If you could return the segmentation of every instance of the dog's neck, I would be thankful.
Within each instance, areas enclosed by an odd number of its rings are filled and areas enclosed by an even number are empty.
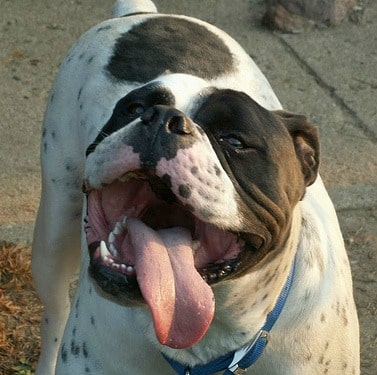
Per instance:
[[[299,238],[301,223],[301,211],[299,203],[294,210],[292,218],[292,229],[288,240],[285,249],[256,270],[238,279],[222,283],[213,287],[216,303],[216,313],[210,328],[204,338],[191,348],[178,350],[171,349],[167,347],[159,347],[163,353],[181,363],[187,363],[191,366],[202,364],[229,352],[238,349],[253,339],[265,322],[267,314],[273,309],[290,271],[293,263]]]

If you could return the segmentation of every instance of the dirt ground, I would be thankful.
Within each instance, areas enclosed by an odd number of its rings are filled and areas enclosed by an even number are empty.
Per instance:
[[[39,343],[40,338],[38,328],[42,308],[38,301],[33,288],[30,272],[30,247],[16,246],[8,244],[3,246],[0,250],[2,254],[0,264],[0,375],[30,375],[34,372],[40,348]],[[377,269],[377,235],[375,231],[377,223],[377,209],[368,211],[345,211],[338,214],[340,219],[353,272],[355,297],[359,315],[361,332],[361,374],[366,375],[376,375],[377,343],[377,295],[376,291]]]

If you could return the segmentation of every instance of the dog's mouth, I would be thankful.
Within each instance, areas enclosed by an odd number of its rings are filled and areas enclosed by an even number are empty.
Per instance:
[[[201,339],[208,329],[214,315],[214,297],[210,285],[221,281],[232,276],[240,266],[239,255],[245,242],[235,233],[218,228],[195,217],[192,208],[184,206],[176,197],[165,182],[158,177],[139,171],[128,173],[102,190],[88,190],[88,214],[85,220],[85,226],[91,262],[90,274],[104,291],[121,300],[125,297],[130,300],[145,301],[151,310],[156,334],[160,343],[176,348],[184,348],[192,345]]]

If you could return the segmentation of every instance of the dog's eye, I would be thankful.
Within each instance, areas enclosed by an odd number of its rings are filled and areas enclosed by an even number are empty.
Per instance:
[[[139,103],[131,103],[127,108],[129,114],[136,116],[141,116],[145,111],[145,109],[143,105]]]
[[[244,145],[242,141],[236,137],[232,135],[228,135],[230,136],[224,136],[220,137],[219,141],[222,143],[226,143],[232,147],[236,149],[240,149],[244,148]]]

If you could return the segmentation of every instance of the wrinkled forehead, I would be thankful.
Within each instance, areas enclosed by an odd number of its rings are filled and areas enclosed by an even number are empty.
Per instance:
[[[195,110],[201,102],[203,98],[207,97],[209,93],[213,91],[213,87],[209,85],[207,81],[195,76],[184,74],[165,74],[146,84],[131,91],[127,96],[129,99],[133,96],[146,100],[150,97],[152,102],[159,101],[154,99],[162,98],[164,104],[173,106],[187,115],[190,116]]]

